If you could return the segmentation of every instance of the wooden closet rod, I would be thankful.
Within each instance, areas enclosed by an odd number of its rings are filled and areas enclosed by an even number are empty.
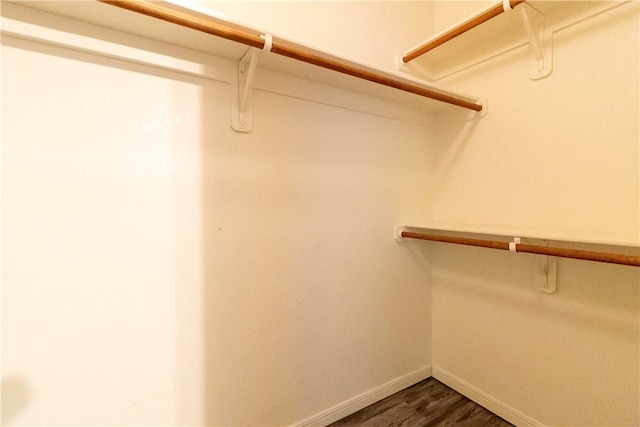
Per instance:
[[[640,256],[636,256],[608,253],[577,250],[525,244],[515,244],[515,248],[516,252],[520,252],[576,259],[640,267]],[[408,238],[480,247],[505,250],[510,250],[510,243],[506,242],[437,235],[433,235],[414,232],[402,231],[400,235],[404,238]]]
[[[504,12],[504,7],[502,2],[466,22],[421,45],[412,50],[402,57],[403,62],[407,63],[416,58],[468,31],[497,16]],[[509,0],[512,9],[513,8],[526,0]]]
[[[432,99],[476,111],[482,110],[482,105],[463,98],[439,92],[384,73],[346,63],[337,59],[294,43],[273,38],[271,52],[345,74]],[[265,42],[260,33],[204,16],[197,15],[184,11],[179,11],[160,2],[155,2],[135,0],[98,0],[98,1],[152,17],[260,49],[264,48]]]

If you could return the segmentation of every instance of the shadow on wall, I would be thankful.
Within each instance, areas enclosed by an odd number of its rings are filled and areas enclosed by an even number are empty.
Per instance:
[[[458,293],[473,301],[476,307],[484,305],[501,306],[502,310],[494,310],[504,314],[505,310],[513,310],[519,316],[529,316],[533,319],[555,320],[557,325],[566,325],[575,328],[583,327],[590,332],[600,331],[604,335],[630,343],[638,340],[639,327],[637,315],[638,307],[638,293],[637,286],[640,278],[634,267],[597,263],[580,260],[558,258],[558,292],[551,294],[542,293],[534,289],[532,282],[532,256],[528,254],[512,254],[501,251],[438,244],[434,253],[434,285],[439,292]],[[619,248],[623,253],[626,248]],[[627,252],[633,252],[626,247]]]
[[[26,382],[21,378],[13,376],[10,376],[2,379],[1,384],[2,408],[0,423],[3,425],[7,425],[21,412],[28,406],[30,399],[30,391]]]
[[[465,149],[478,124],[483,120],[484,114],[458,109],[453,110],[444,117],[446,125],[439,124],[438,128],[437,143],[433,145],[434,165],[435,171],[433,180],[434,182],[433,187],[434,189],[433,200],[440,200],[440,194],[444,189],[451,178],[451,170],[457,164],[458,160]]]

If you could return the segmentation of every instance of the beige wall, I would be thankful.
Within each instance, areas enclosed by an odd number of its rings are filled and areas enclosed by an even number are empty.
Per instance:
[[[3,38],[2,112],[2,420],[4,424],[201,425],[300,425],[312,420],[322,424],[368,400],[434,372],[435,376],[519,424],[576,425],[631,425],[639,423],[639,277],[637,269],[559,260],[557,293],[545,295],[533,289],[532,262],[526,256],[411,242],[399,245],[390,238],[395,226],[426,221],[535,229],[579,239],[628,241],[639,240],[638,2],[568,25],[558,26],[554,35],[554,72],[545,80],[529,81],[524,46],[446,78],[441,84],[489,99],[486,117],[450,110],[439,115],[259,69],[256,83],[253,133],[235,134],[229,127],[230,77],[235,63],[120,34],[95,43],[105,32],[86,27],[63,42],[83,48],[57,47],[48,33]],[[234,1],[218,8],[246,23],[383,67],[390,66],[394,55],[472,12],[487,2],[350,2],[339,6],[304,2],[248,10]],[[336,22],[334,26],[307,26],[306,19]],[[144,45],[151,54],[130,50]],[[366,41],[377,39],[379,50]]]
[[[433,32],[434,19],[432,2],[412,1],[321,1],[198,1],[200,5],[222,14],[227,18],[260,30],[270,32],[296,42],[300,43],[381,68],[395,70],[397,58],[402,51],[411,47]]]
[[[638,145],[638,25],[634,7],[637,2],[553,31],[553,73],[547,78],[535,81],[528,78],[528,49],[524,46],[449,77],[440,83],[487,98],[490,112],[483,120],[465,121],[463,116],[448,115],[440,120],[441,138],[452,142],[441,146],[436,176],[438,193],[433,201],[433,220],[440,222],[494,224],[557,231],[569,236],[616,241],[640,241],[638,161],[640,149]]]
[[[443,31],[456,25],[461,21],[467,18],[475,15],[478,11],[497,3],[496,1],[486,0],[464,1],[466,0],[436,0],[429,3],[432,3],[434,18],[434,34]]]
[[[229,83],[223,80],[235,71],[233,62],[201,56],[215,75],[200,77],[62,47],[11,37],[3,37],[2,198],[3,207],[2,348],[3,424],[16,425],[290,425],[362,397],[420,379],[430,374],[430,292],[424,248],[406,249],[391,239],[394,226],[427,215],[425,168],[434,131],[433,123],[420,112],[384,101],[261,70],[257,71],[261,86],[254,94],[254,131],[248,134],[234,133],[229,126]],[[181,56],[179,49],[145,43],[154,53]],[[104,36],[97,30],[82,35],[85,48],[91,48],[87,38]],[[291,86],[305,90],[293,96],[278,89]],[[98,54],[106,44],[96,43]],[[136,40],[120,39],[126,46]]]
[[[541,230],[567,238],[639,242],[640,186],[638,59],[638,2],[634,2],[554,31],[553,73],[538,82],[528,79],[526,46],[499,56],[441,81],[445,84],[489,99],[489,114],[479,121],[465,122],[464,115],[442,117],[439,126],[440,149],[436,155],[435,186],[431,216],[432,221],[478,226]],[[637,269],[566,260],[558,260],[557,294],[543,294],[533,289],[532,262],[524,256],[439,246],[433,247],[433,374],[495,403],[493,408],[516,420],[552,425],[637,425],[639,421],[639,275]],[[436,17],[448,4],[438,3]]]

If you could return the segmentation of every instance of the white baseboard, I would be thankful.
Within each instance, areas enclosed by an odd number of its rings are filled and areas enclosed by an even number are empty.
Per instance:
[[[432,372],[430,364],[429,365],[390,381],[366,392],[344,401],[337,405],[294,424],[290,427],[324,427],[330,424],[356,412],[395,393],[430,377]]]
[[[431,370],[434,378],[494,413],[511,423],[517,426],[522,427],[526,426],[537,427],[543,426],[543,424],[529,417],[503,402],[442,369],[435,367]]]

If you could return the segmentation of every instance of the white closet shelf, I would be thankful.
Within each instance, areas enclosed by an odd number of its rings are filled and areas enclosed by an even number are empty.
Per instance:
[[[485,26],[484,30],[485,34],[489,31],[488,23],[493,23],[493,27],[502,30],[516,25],[517,21],[510,19],[513,15],[508,12],[526,0],[509,0],[511,1],[498,2],[489,6],[459,23],[436,34],[404,54],[401,60],[406,63],[435,50],[441,46],[446,46],[455,39],[480,26]],[[477,43],[477,34],[475,40]]]
[[[429,62],[440,62],[469,50],[476,49],[490,41],[502,39],[504,43],[510,44],[515,41],[521,44],[525,33],[522,29],[522,21],[517,10],[526,4],[532,7],[546,17],[551,16],[577,16],[590,10],[603,8],[593,2],[529,0],[525,2],[518,2],[514,9],[497,15],[440,44],[422,55],[416,56]],[[463,26],[493,9],[502,8],[503,1],[500,1],[485,8],[465,19],[423,41],[402,56],[405,57],[419,46],[429,45],[442,38],[456,29]],[[514,31],[520,32],[521,37],[514,37]]]
[[[467,224],[425,223],[426,224],[406,225],[399,228],[401,229],[415,231],[419,232],[424,231],[440,233],[447,232],[480,236],[494,236],[507,239],[518,237],[526,239],[543,240],[582,244],[593,245],[602,245],[633,248],[640,248],[640,235],[633,238],[605,238],[594,235],[587,235],[584,233],[572,233],[564,231],[552,231],[538,228],[528,227],[513,227],[494,225]]]
[[[419,79],[378,68],[280,38],[274,36],[272,52],[281,54],[261,55],[260,67],[335,87],[372,96],[431,111],[441,111],[451,108],[465,108],[478,111],[483,105],[477,97],[446,89]],[[186,9],[183,5],[192,3],[184,0],[173,0],[164,2],[118,1],[113,5],[100,2],[32,1],[21,1],[16,4],[126,33],[239,62],[248,49],[247,45],[153,17],[122,8],[140,6],[165,9],[188,15],[198,22],[217,22],[242,31],[249,31],[258,36],[262,33],[220,18],[213,12],[198,6],[193,2],[193,8]],[[300,50],[301,56],[311,56],[310,63],[301,62],[296,56]],[[348,75],[342,70],[354,70],[361,76]],[[428,99],[432,96],[445,98],[445,100]],[[321,63],[329,62],[329,66],[322,68]],[[263,47],[253,43],[259,49]]]
[[[628,1],[612,2],[584,1],[559,1],[531,0],[523,1],[511,0],[514,9],[503,12],[503,1],[498,1],[419,43],[400,54],[400,66],[407,71],[424,75],[431,79],[438,80],[458,71],[482,62],[488,59],[532,42],[532,38],[536,39],[549,71],[551,66],[552,34],[556,30],[619,6],[629,3]],[[532,34],[528,34],[524,25],[521,8],[530,11],[524,15],[529,15]]]
[[[559,231],[552,231],[529,227],[513,227],[494,225],[467,224],[426,223],[422,224],[406,225],[400,228],[413,231],[426,231],[439,233],[443,232],[447,232],[472,235],[493,236],[509,239],[515,237],[520,237],[525,239],[548,240],[560,242],[575,243],[591,245],[600,245],[615,246],[633,248],[640,248],[640,235],[633,238],[608,238],[604,237],[579,235],[576,233],[571,233]]]
[[[620,265],[634,267],[640,267],[640,254],[636,243],[633,249],[625,248],[612,251],[607,249],[598,251],[579,249],[572,247],[550,245],[548,240],[560,240],[575,243],[580,239],[555,238],[551,235],[538,235],[534,237],[528,234],[496,232],[489,229],[481,231],[455,230],[451,227],[436,226],[426,227],[399,227],[395,232],[396,240],[401,241],[414,239],[435,242],[509,251],[515,253],[522,253],[546,256],[544,264],[549,265],[549,256]],[[550,277],[549,272],[555,270],[554,266],[550,271],[547,267],[542,269],[542,278],[544,283],[552,283],[551,287],[546,284],[539,289],[545,292],[555,292],[555,272]],[[486,239],[486,235],[500,236],[500,239]],[[601,245],[611,245],[613,242],[596,242]],[[620,241],[615,246],[629,246],[630,241],[620,245]],[[529,241],[523,241],[523,237]],[[588,243],[596,243],[592,241]]]

